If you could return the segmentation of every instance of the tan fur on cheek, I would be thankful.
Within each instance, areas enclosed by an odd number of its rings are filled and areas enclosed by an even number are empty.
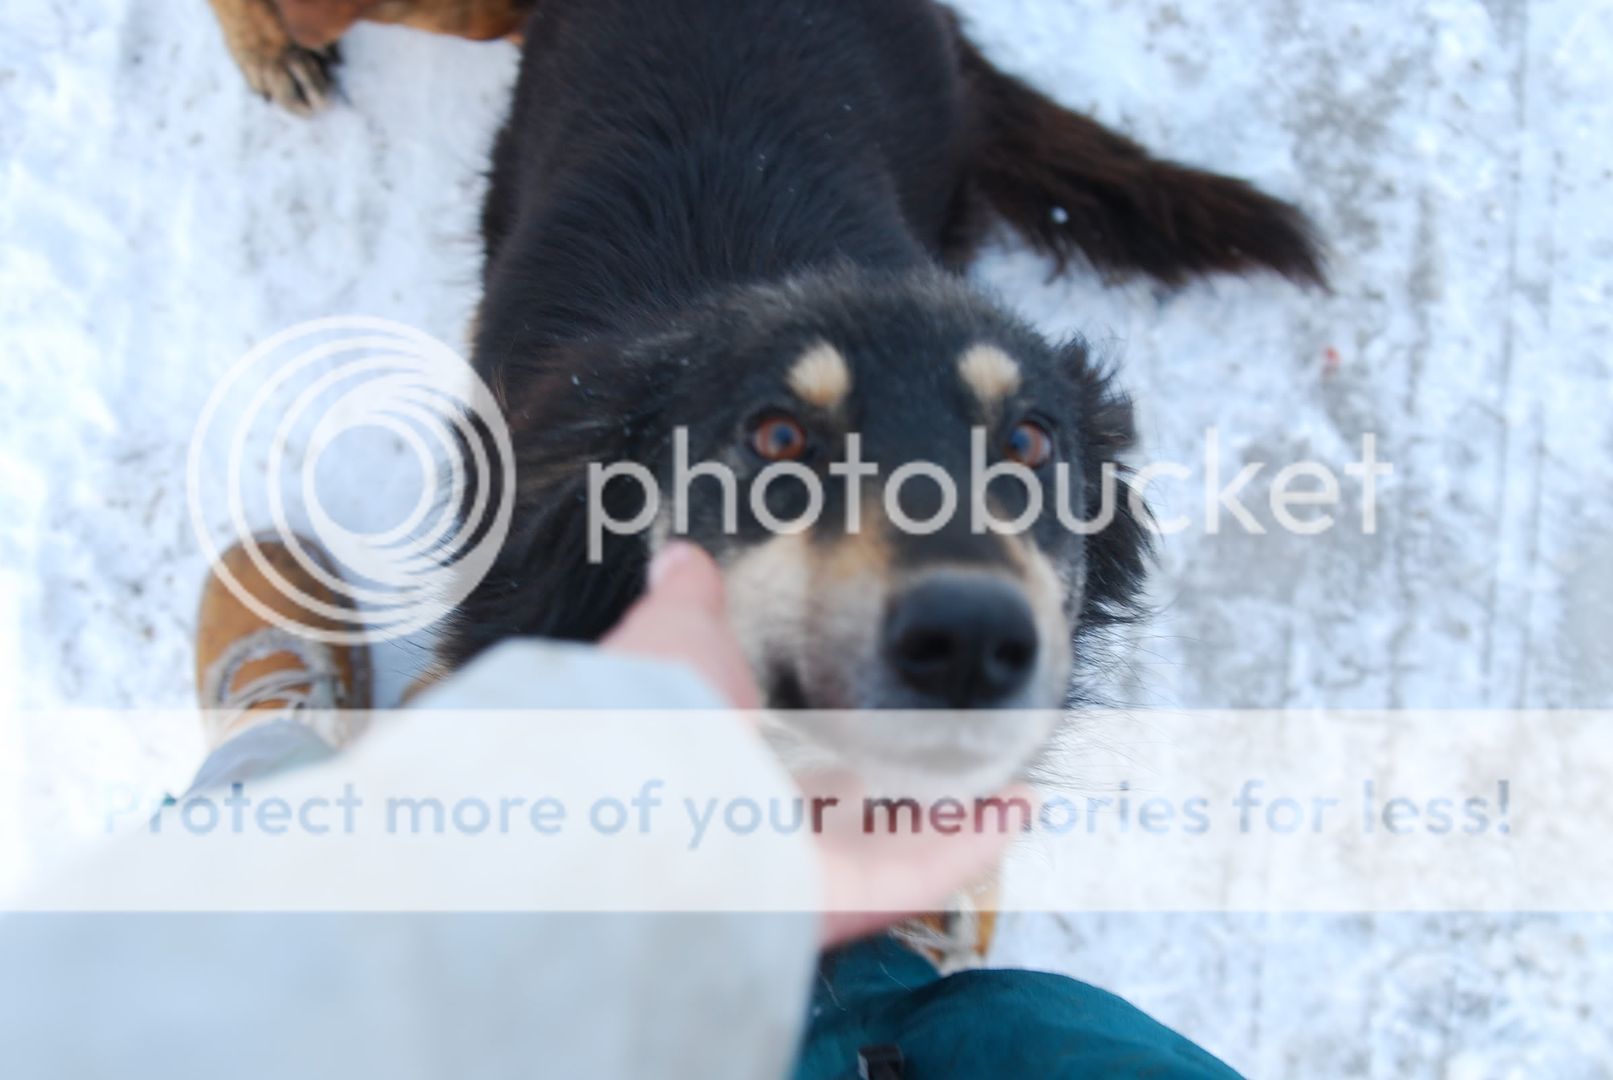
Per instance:
[[[807,628],[807,607],[811,576],[810,555],[804,535],[779,535],[760,544],[740,550],[724,561],[723,568],[729,621],[758,679],[765,679],[771,666],[793,663],[805,647]]]
[[[887,534],[888,524],[874,497],[864,500],[859,531],[821,539],[815,547],[816,559],[808,602],[809,651],[802,656],[803,682],[819,701],[836,708],[857,708],[866,704],[879,677],[881,664],[879,647],[886,608],[893,585],[892,552]]]
[[[1013,538],[1009,541],[1022,568],[1028,600],[1031,605],[1042,648],[1041,674],[1050,690],[1056,694],[1055,700],[1061,700],[1066,690],[1071,668],[1070,643],[1074,628],[1065,613],[1067,598],[1066,584],[1050,559],[1033,543],[1021,538]]]
[[[815,700],[827,707],[855,707],[864,681],[877,668],[877,640],[890,587],[890,549],[877,520],[866,521],[860,532],[812,541],[807,534],[779,536],[736,552],[723,561],[729,620],[755,673],[763,680],[787,670]]]
[[[1022,376],[1018,362],[995,346],[977,345],[965,352],[958,362],[959,375],[982,406],[988,410],[994,409],[1020,389]]]
[[[848,396],[851,388],[851,370],[845,358],[837,349],[826,343],[819,343],[811,348],[796,361],[788,373],[787,381],[792,392],[805,403],[826,410],[836,409]]]
[[[885,520],[879,497],[868,497],[863,500],[858,531],[849,532],[825,544],[819,557],[823,573],[830,583],[861,577],[886,577],[891,563],[891,552],[887,532],[890,524]]]
[[[830,543],[820,557],[815,584],[809,599],[813,638],[839,654],[835,659],[840,662],[861,650],[869,652],[867,638],[880,623],[890,584],[890,548],[878,523],[869,521],[865,510],[863,525],[859,533],[846,535]]]

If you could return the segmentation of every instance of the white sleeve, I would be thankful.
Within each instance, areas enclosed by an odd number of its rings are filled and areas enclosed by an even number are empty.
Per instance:
[[[747,1080],[788,1075],[804,1020],[815,960],[821,883],[807,836],[771,837],[765,845],[715,836],[692,853],[686,831],[672,827],[602,839],[586,830],[499,845],[488,837],[416,837],[377,846],[210,837],[206,843],[154,837],[108,847],[26,913],[0,919],[0,1036],[10,1076],[447,1076],[656,1077]],[[743,720],[718,714],[712,693],[687,670],[576,647],[518,641],[500,646],[330,762],[282,775],[248,791],[255,798],[305,799],[339,779],[367,792],[395,791],[409,778],[451,788],[578,792],[612,784],[625,795],[653,776],[667,792],[732,792],[739,777],[748,797],[794,798],[794,789]],[[504,723],[450,723],[455,714],[609,705],[608,711],[545,726],[511,713]],[[619,711],[636,707],[691,710],[702,722],[657,725]],[[191,908],[189,914],[88,914],[88,897],[129,897],[108,906],[147,912]],[[232,914],[244,907],[301,914]],[[734,903],[735,886],[756,892]]]

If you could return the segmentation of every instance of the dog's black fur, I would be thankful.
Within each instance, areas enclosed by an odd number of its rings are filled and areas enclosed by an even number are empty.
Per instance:
[[[665,477],[674,425],[690,425],[693,455],[735,460],[749,418],[778,404],[786,366],[815,341],[829,342],[852,362],[858,423],[888,468],[909,457],[956,461],[934,429],[981,417],[955,378],[955,357],[981,341],[1004,349],[1025,372],[1025,386],[1005,408],[1049,417],[1062,459],[1073,463],[1080,504],[1091,505],[1100,470],[1131,444],[1130,409],[1077,343],[1056,347],[954,278],[995,214],[1063,265],[1077,253],[1104,274],[1142,273],[1170,283],[1211,271],[1273,270],[1303,282],[1321,282],[1318,248],[1299,212],[1239,181],[1157,160],[1129,140],[1063,108],[992,66],[963,35],[956,17],[930,0],[543,0],[528,23],[513,111],[497,142],[484,214],[485,292],[474,337],[475,364],[507,413],[517,453],[515,526],[493,570],[460,607],[439,654],[452,667],[511,634],[594,639],[613,623],[642,588],[649,543],[645,537],[610,538],[601,565],[585,560],[584,475],[588,462],[641,461]],[[1145,531],[1124,506],[1113,525],[1085,541],[1038,528],[1031,537],[1067,585],[1063,603],[1077,634],[1129,611],[1144,571]],[[1013,556],[949,531],[928,545],[899,544],[885,565],[908,569],[919,559],[985,563]],[[767,655],[769,687],[777,703],[854,705],[868,700],[822,700],[799,667]],[[736,539],[719,540],[697,508],[691,533],[725,560],[758,539],[748,518]],[[814,415],[807,421],[829,454],[847,424]],[[610,487],[610,510],[631,517],[634,493]]]

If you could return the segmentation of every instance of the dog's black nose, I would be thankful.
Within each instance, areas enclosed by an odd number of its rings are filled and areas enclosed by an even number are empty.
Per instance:
[[[933,705],[958,708],[999,706],[1024,686],[1034,670],[1039,642],[1030,606],[1020,591],[1009,583],[982,576],[947,575],[922,582],[896,597],[886,616],[885,643],[888,662],[905,684]]]

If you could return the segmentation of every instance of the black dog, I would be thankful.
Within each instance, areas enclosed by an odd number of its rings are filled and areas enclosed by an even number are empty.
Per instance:
[[[1300,213],[1236,180],[1158,160],[1127,139],[1061,107],[990,65],[962,34],[956,17],[930,0],[543,0],[528,23],[513,112],[498,141],[484,214],[485,292],[474,337],[475,362],[509,419],[517,456],[515,525],[494,568],[458,610],[439,654],[452,667],[511,634],[593,639],[614,623],[641,589],[650,550],[671,535],[686,535],[714,553],[725,571],[732,617],[772,705],[820,708],[1050,708],[1063,702],[1084,633],[1130,613],[1145,567],[1146,531],[1123,492],[1106,526],[1085,537],[1057,519],[1060,498],[1083,518],[1100,517],[1105,477],[1132,440],[1130,409],[1078,342],[1056,345],[955,278],[994,212],[1064,265],[1076,253],[1105,274],[1140,272],[1170,283],[1207,272],[1270,269],[1306,283],[1321,280],[1317,248]],[[961,511],[948,518],[934,474],[902,485],[892,511],[878,488],[902,464],[930,462],[968,493],[973,429],[985,431],[985,462],[1023,464],[1044,496],[1044,511],[1019,533],[980,532]],[[932,756],[937,767],[1022,766],[1048,733],[980,719],[935,727],[921,747],[868,728],[846,734],[860,758]],[[811,529],[781,535],[749,497],[762,469],[785,460],[822,480],[825,499]],[[591,515],[629,522],[646,506],[643,485],[618,478],[591,492],[589,464],[642,463],[669,499],[636,535],[608,534],[590,559]],[[786,522],[812,507],[801,469],[768,485],[760,506]],[[732,493],[710,476],[673,498],[679,429],[687,432],[688,461],[722,464],[736,477]],[[853,433],[881,479],[859,498],[829,468],[845,460]],[[1026,485],[993,481],[986,499],[1003,520],[1027,509]],[[941,520],[922,536],[903,522]]]

